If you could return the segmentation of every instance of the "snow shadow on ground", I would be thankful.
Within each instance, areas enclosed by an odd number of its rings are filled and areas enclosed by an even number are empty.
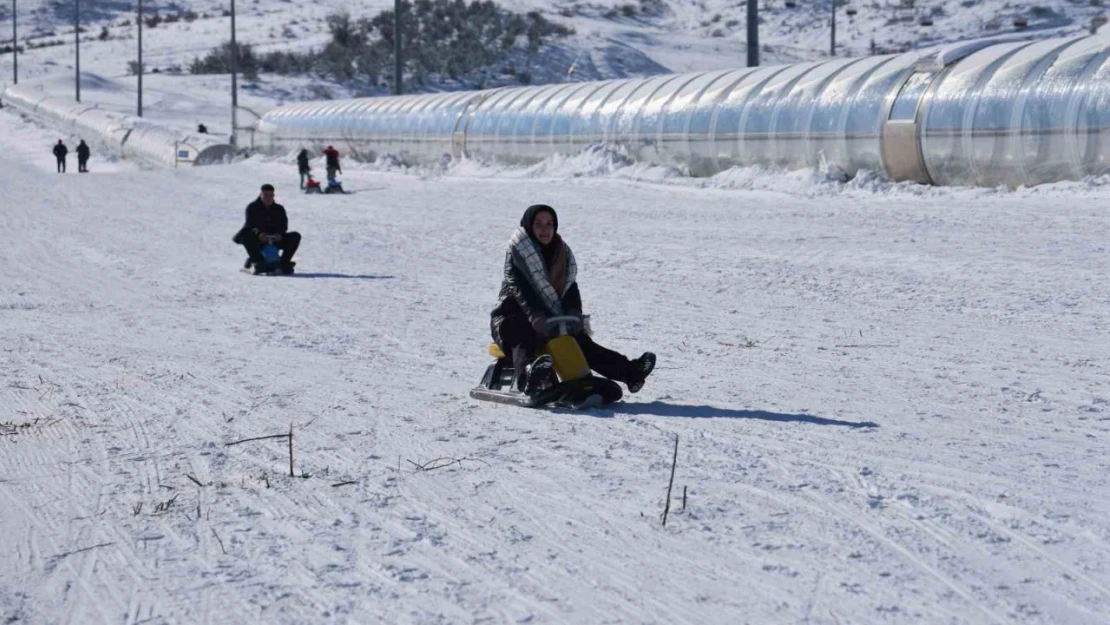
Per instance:
[[[395,276],[363,275],[356,275],[336,273],[296,273],[286,277],[299,278],[325,278],[348,279],[373,280],[380,280],[395,279]]]
[[[799,422],[823,425],[845,426],[855,428],[878,428],[878,423],[867,421],[861,422],[845,421],[804,414],[787,414],[753,410],[733,410],[704,405],[678,405],[656,401],[649,403],[623,403],[612,410],[623,414],[663,416],[667,417],[756,419],[783,422]]]

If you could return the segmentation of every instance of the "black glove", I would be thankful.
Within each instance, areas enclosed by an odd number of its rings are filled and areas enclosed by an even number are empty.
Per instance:
[[[569,333],[575,335],[579,335],[587,332],[586,319],[580,309],[568,309],[566,312],[567,315],[576,317],[578,322],[569,324]]]

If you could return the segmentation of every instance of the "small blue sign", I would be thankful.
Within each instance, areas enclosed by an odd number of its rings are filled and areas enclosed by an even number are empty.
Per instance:
[[[179,150],[177,154],[178,158],[188,158],[190,153],[188,150]]]

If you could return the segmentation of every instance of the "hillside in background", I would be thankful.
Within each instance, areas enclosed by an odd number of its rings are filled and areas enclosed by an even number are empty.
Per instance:
[[[555,0],[501,0],[496,7],[507,37],[487,36],[471,54],[461,54],[465,67],[443,58],[442,50],[475,45],[448,23],[449,44],[407,46],[410,64],[405,76],[405,93],[479,89],[506,85],[545,84],[746,66],[746,0]],[[258,59],[274,61],[239,79],[240,125],[276,105],[301,101],[390,94],[392,90],[391,30],[382,11],[392,11],[393,0],[254,1],[237,3],[237,40]],[[1051,0],[1030,4],[992,0],[856,0],[837,4],[837,56],[862,56],[919,49],[976,38],[1046,38],[1086,34],[1106,19],[1103,0]],[[213,54],[230,41],[230,4],[201,0],[190,4],[153,2],[143,3],[144,117],[186,130],[203,121],[213,133],[226,133],[230,126],[230,78]],[[81,65],[83,98],[104,108],[134,114],[137,107],[137,35],[135,5],[126,1],[82,4]],[[19,3],[19,77],[63,97],[74,94],[73,2],[26,0]],[[829,59],[831,0],[767,0],[762,3],[760,33],[762,65]],[[0,86],[0,90],[11,84],[11,4],[0,3]],[[366,45],[336,51],[337,34],[334,23],[341,14],[354,26],[378,24]],[[514,20],[546,24],[547,33],[540,41],[510,23]],[[418,0],[426,16],[436,0]],[[190,73],[199,64],[217,73]],[[324,62],[305,63],[306,56],[327,57]],[[415,70],[417,55],[423,55],[425,67]],[[269,71],[277,63],[284,73]]]
[[[520,36],[516,49],[506,50],[476,73],[457,81],[445,76],[431,76],[408,85],[409,90],[432,91],[528,83],[535,84],[745,66],[746,62],[746,2],[742,0],[569,0],[503,0],[500,9],[522,15],[530,13],[573,34],[548,38],[539,49],[528,49]],[[902,51],[969,39],[998,36],[1039,38],[1084,34],[1106,13],[1102,0],[1051,0],[1029,3],[994,0],[855,0],[837,3],[837,55],[853,56]],[[394,6],[392,0],[254,1],[241,2],[237,9],[237,39],[258,53],[322,51],[333,40],[328,17],[345,13],[353,20],[369,20]],[[216,50],[230,37],[229,3],[201,0],[193,3],[151,2],[145,4],[144,59],[147,73],[187,73],[192,63]],[[766,0],[761,3],[761,49],[763,64],[798,62],[829,57],[831,0]],[[20,3],[20,75],[23,80],[73,72],[73,2],[28,0]],[[125,79],[134,69],[136,54],[135,4],[128,2],[95,2],[82,7],[82,69],[108,79]],[[256,87],[273,90],[277,99],[385,93],[390,89],[385,78],[369,81],[338,80],[319,71],[296,72],[297,80],[263,72]],[[11,5],[0,5],[0,85],[11,81]],[[284,95],[279,91],[289,83],[301,86]]]

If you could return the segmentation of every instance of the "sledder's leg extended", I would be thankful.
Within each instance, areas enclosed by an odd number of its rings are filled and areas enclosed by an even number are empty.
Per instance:
[[[632,371],[631,361],[621,354],[597,344],[587,334],[583,333],[575,336],[591,369],[606,377],[616,381],[627,382]]]
[[[610,379],[625,383],[632,393],[638,392],[642,387],[647,377],[654,367],[655,355],[649,352],[634,360],[630,360],[619,353],[599,345],[593,341],[591,337],[583,333],[576,337],[591,369]]]

